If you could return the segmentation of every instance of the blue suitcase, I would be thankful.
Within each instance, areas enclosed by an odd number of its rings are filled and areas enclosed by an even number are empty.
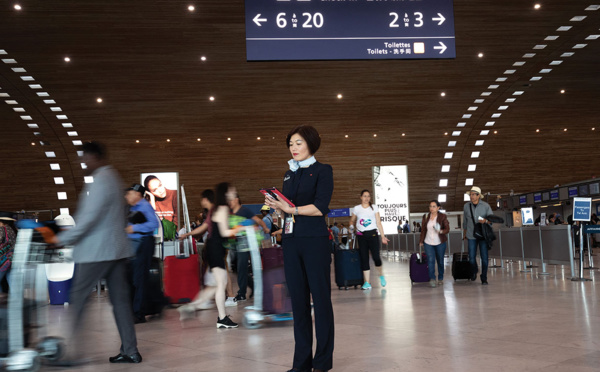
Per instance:
[[[363,284],[363,275],[360,264],[359,250],[336,249],[334,253],[335,276],[336,284],[340,290],[343,288],[347,290],[349,286],[354,286],[355,289]]]

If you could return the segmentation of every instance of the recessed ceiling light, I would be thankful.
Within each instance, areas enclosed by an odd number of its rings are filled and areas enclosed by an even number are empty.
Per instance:
[[[540,129],[536,129],[536,133],[539,133],[540,131]]]
[[[402,133],[402,136],[405,136],[405,133]]]
[[[342,99],[343,97],[343,95],[342,94],[338,94],[337,97],[338,99]]]
[[[594,127],[593,126],[592,131],[595,131],[596,128]]]
[[[15,10],[22,10],[22,9],[21,5],[17,4],[15,4],[14,7]]]
[[[66,62],[70,62],[71,61],[70,57],[65,57],[64,60]]]
[[[103,101],[103,99],[99,97],[99,99],[98,97],[96,101],[99,103],[102,103]]]
[[[559,92],[562,94],[566,93],[565,92],[565,90],[563,89]]]
[[[481,58],[485,55],[482,53],[478,53],[478,57]]]
[[[494,130],[494,134],[497,134],[499,132],[495,131]]]
[[[348,138],[350,136],[346,135],[345,134],[345,138]]]
[[[214,101],[216,99],[214,98],[216,97],[213,96],[209,97],[210,102],[211,101]]]
[[[201,58],[201,61],[205,61],[208,59],[204,56],[201,56],[200,60]]]
[[[373,137],[377,137],[377,134],[374,134]]]
[[[191,5],[188,6],[188,11],[192,12],[195,11],[195,6]]]
[[[231,138],[229,137],[226,139],[229,141],[231,141]]]
[[[165,141],[169,142],[172,140],[168,139]]]
[[[34,146],[35,146],[35,142],[32,142],[31,145]]]
[[[535,4],[534,6],[534,10],[535,8],[536,10],[541,8],[541,4],[537,3],[539,4]]]
[[[444,92],[442,92],[439,94],[443,97],[447,94]]]
[[[445,132],[444,135],[448,135],[448,132]]]
[[[261,138],[262,137],[257,137],[257,140],[260,140]]]
[[[567,130],[567,128],[565,128],[564,131],[565,133]]]
[[[201,140],[201,138],[197,138],[197,142],[200,142]]]
[[[140,143],[140,141],[138,140],[136,140],[136,143]]]

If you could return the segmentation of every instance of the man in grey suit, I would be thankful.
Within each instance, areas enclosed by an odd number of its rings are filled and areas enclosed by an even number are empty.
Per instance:
[[[86,174],[93,176],[93,183],[86,184],[79,197],[79,203],[75,216],[76,226],[57,235],[53,243],[60,245],[74,245],[73,257],[76,267],[70,295],[70,302],[72,315],[71,334],[70,340],[74,346],[82,322],[85,303],[95,283],[104,278],[107,282],[109,297],[113,307],[113,313],[122,343],[120,352],[117,356],[109,358],[110,363],[140,363],[143,359],[138,351],[127,268],[128,258],[133,256],[132,247],[125,232],[126,224],[124,190],[121,180],[116,170],[107,163],[104,146],[96,142],[88,142],[83,145],[83,161],[87,165]],[[65,360],[66,365],[73,361]]]

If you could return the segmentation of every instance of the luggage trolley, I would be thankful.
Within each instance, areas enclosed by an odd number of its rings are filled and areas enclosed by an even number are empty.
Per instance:
[[[263,274],[263,270],[260,252],[257,238],[254,226],[245,226],[243,230],[246,233],[238,237],[238,249],[243,250],[248,250],[250,253],[253,273],[254,287],[253,293],[254,299],[254,305],[246,307],[246,311],[242,319],[242,323],[246,328],[253,329],[261,328],[263,320],[278,321],[288,321],[293,319],[291,312],[284,312],[276,314],[272,313],[265,313],[263,306],[264,293]]]
[[[5,371],[38,371],[41,366],[42,360],[53,361],[58,360],[64,352],[64,344],[62,339],[57,337],[45,337],[45,328],[48,323],[46,307],[48,303],[48,283],[45,271],[45,263],[58,262],[64,262],[64,258],[57,259],[57,251],[50,249],[48,244],[44,240],[44,235],[53,233],[51,229],[31,220],[24,220],[19,222],[19,229],[13,255],[11,275],[11,289],[6,310],[7,333],[0,342],[2,342],[1,349],[8,354],[0,359],[0,364]],[[36,336],[39,341],[35,349],[27,346],[32,345],[31,333],[32,329],[36,329]]]

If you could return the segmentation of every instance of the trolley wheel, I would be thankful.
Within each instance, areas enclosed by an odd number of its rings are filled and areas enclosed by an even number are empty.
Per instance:
[[[261,327],[262,325],[261,323],[254,320],[250,319],[246,312],[242,319],[242,323],[244,326],[245,327],[249,329],[257,329]]]
[[[26,349],[12,353],[6,358],[5,369],[7,371],[28,371],[35,372],[39,371],[41,366],[41,362],[37,351],[30,349]]]
[[[47,337],[37,344],[37,350],[41,357],[51,361],[55,361],[60,359],[63,356],[65,348],[64,343],[62,338],[56,337]]]

